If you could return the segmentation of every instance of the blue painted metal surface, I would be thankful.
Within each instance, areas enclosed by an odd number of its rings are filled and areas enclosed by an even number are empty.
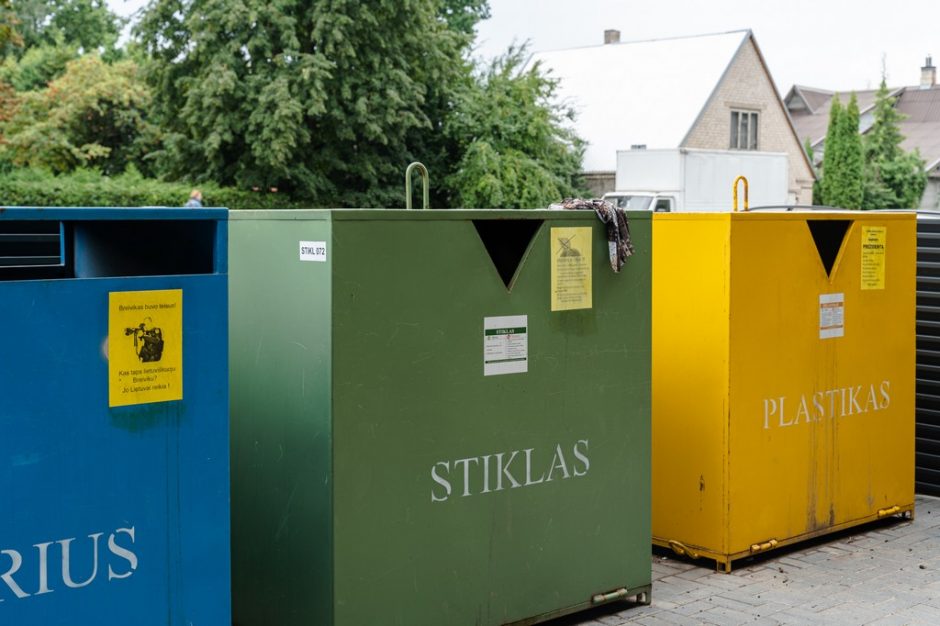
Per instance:
[[[0,488],[0,625],[193,626],[230,624],[227,293],[227,224],[222,210],[0,209],[0,220],[61,220],[67,267],[60,279],[0,280]],[[108,336],[109,292],[182,289],[183,399],[109,408]],[[122,255],[137,249],[158,260],[136,265],[133,276],[122,276]],[[100,257],[109,261],[96,264],[93,278],[74,278],[75,259]],[[174,240],[148,241],[150,229],[157,233]],[[81,244],[74,233],[91,233]]]

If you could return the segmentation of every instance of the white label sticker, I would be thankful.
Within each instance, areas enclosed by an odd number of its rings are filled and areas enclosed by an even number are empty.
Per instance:
[[[484,334],[483,338],[484,356],[484,376],[498,375],[527,372],[528,352],[527,315],[516,316],[484,317]]]
[[[299,241],[300,261],[326,262],[327,258],[326,253],[326,241]]]
[[[844,293],[835,293],[833,294],[821,294],[819,297],[820,315],[819,328],[819,335],[820,339],[840,337],[844,336]]]

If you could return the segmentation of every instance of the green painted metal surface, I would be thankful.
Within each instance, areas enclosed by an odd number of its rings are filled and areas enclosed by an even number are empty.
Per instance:
[[[648,214],[629,214],[636,252],[619,275],[608,264],[606,229],[590,211],[337,211],[233,212],[230,225],[233,605],[235,625],[494,625],[539,619],[592,606],[592,596],[625,588],[630,595],[648,591],[650,583],[650,222]],[[551,231],[555,227],[591,228],[593,301],[591,309],[551,312]],[[484,318],[527,315],[527,372],[484,376]],[[492,258],[526,252],[508,288]],[[325,256],[313,250],[325,242]]]

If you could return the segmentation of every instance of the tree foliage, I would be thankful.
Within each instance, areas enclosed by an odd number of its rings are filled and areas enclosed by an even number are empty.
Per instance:
[[[904,116],[895,109],[895,99],[891,96],[883,78],[877,94],[873,114],[873,123],[863,139],[858,133],[859,113],[854,93],[847,108],[843,110],[837,94],[833,99],[825,145],[821,189],[822,201],[828,205],[853,209],[916,208],[919,204],[927,182],[924,162],[917,151],[909,153],[902,149],[903,138],[899,125]]]
[[[825,204],[835,207],[851,209],[861,209],[863,192],[864,159],[859,129],[859,112],[856,95],[852,93],[847,107],[843,110],[838,94],[834,96],[830,110],[830,120],[826,138],[823,159],[822,199]]]
[[[12,6],[12,0],[0,0],[0,51],[5,51],[14,49],[23,45],[22,37],[18,31],[18,27],[20,22]]]
[[[494,61],[461,95],[454,113],[445,125],[445,134],[453,139],[461,156],[454,171],[445,181],[452,194],[451,204],[464,207],[507,208],[545,208],[549,203],[582,193],[579,175],[584,145],[565,124],[573,118],[573,110],[552,102],[557,82],[544,75],[538,65],[525,67],[525,48],[511,48],[504,56]]]
[[[0,80],[9,84],[19,92],[36,90],[46,87],[48,83],[63,73],[68,62],[78,58],[79,54],[77,47],[64,44],[48,44],[45,43],[28,48],[19,58],[9,55],[0,66]]]
[[[484,73],[475,74],[468,55],[476,22],[489,14],[487,0],[377,0],[370,2],[281,0],[274,5],[262,0],[205,0],[199,3],[154,0],[135,32],[149,54],[148,75],[155,99],[155,113],[165,135],[156,156],[161,170],[173,179],[191,178],[247,187],[276,187],[319,206],[401,206],[403,170],[410,161],[422,160],[432,174],[432,206],[541,206],[572,191],[580,165],[580,144],[560,123],[568,112],[554,107],[550,97],[555,86],[535,69],[523,71],[523,52],[515,50]]]
[[[124,21],[110,10],[106,0],[17,0],[13,6],[22,40],[22,49],[16,52],[16,56],[33,47],[44,45],[66,45],[73,46],[84,52],[95,52],[106,53],[114,51]]]
[[[927,175],[924,169],[925,163],[917,151],[906,153],[901,146],[904,138],[898,126],[904,116],[895,109],[895,99],[891,96],[883,78],[876,96],[872,126],[865,138],[865,179],[863,209],[892,208],[916,208],[919,204],[927,182]]]
[[[842,154],[840,190],[833,205],[851,209],[861,209],[863,190],[864,159],[861,138],[859,131],[859,111],[856,94],[853,92],[843,115],[842,124],[841,150]]]
[[[842,160],[841,147],[843,109],[839,95],[835,94],[831,102],[829,113],[829,120],[824,145],[823,160],[822,164],[823,178],[820,185],[823,204],[832,204],[830,198],[837,194],[837,188],[838,170]]]
[[[150,100],[149,90],[140,78],[137,66],[129,60],[109,65],[95,55],[86,55],[67,64],[66,72],[42,90],[19,94],[17,111],[0,128],[5,141],[0,146],[0,158],[19,167],[44,167],[56,172],[67,172],[79,167],[95,167],[107,174],[120,173],[131,162],[140,162],[152,131],[145,119]]]
[[[490,12],[487,0],[441,0],[439,12],[451,29],[472,37],[476,25],[479,21],[489,18]]]
[[[6,56],[0,64],[0,169],[39,168],[66,178],[93,168],[101,185],[129,168],[168,179],[243,189],[277,189],[276,202],[286,206],[402,206],[403,170],[413,159],[426,163],[432,175],[432,206],[539,207],[579,192],[582,145],[570,129],[571,111],[553,100],[555,84],[536,67],[525,67],[525,50],[513,49],[488,67],[476,72],[470,57],[476,23],[489,16],[488,0],[317,0],[151,0],[134,30],[136,40],[124,50],[115,49],[122,22],[99,0],[0,0],[1,23],[16,27],[0,45]]]
[[[159,159],[169,176],[217,180],[221,183],[286,189],[320,204],[375,206],[401,202],[401,179],[405,164],[418,157],[406,140],[416,132],[436,132],[427,111],[429,87],[457,80],[462,50],[469,38],[449,28],[434,0],[377,0],[372,2],[281,0],[207,0],[197,3],[156,0],[147,9],[136,31],[152,58],[149,76],[154,88],[156,111],[167,135]]]

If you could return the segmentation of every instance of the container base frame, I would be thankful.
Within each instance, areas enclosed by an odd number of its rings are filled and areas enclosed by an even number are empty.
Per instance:
[[[669,540],[654,536],[651,541],[654,545],[670,549],[678,555],[687,557],[693,561],[703,558],[715,561],[716,572],[731,573],[732,569],[732,563],[741,559],[767,553],[781,548],[826,535],[892,517],[906,518],[913,521],[915,513],[913,501],[909,504],[900,505],[889,516],[877,513],[864,517],[781,540],[773,540],[771,546],[756,550],[746,550],[729,554],[718,552],[702,547],[689,544],[684,544],[676,540]]]
[[[506,623],[502,626],[529,626],[564,616],[573,614],[593,608],[627,600],[635,598],[637,604],[647,606],[651,604],[652,583],[647,585],[631,588],[625,588],[614,597],[599,601],[589,600],[585,602],[520,620]]]

